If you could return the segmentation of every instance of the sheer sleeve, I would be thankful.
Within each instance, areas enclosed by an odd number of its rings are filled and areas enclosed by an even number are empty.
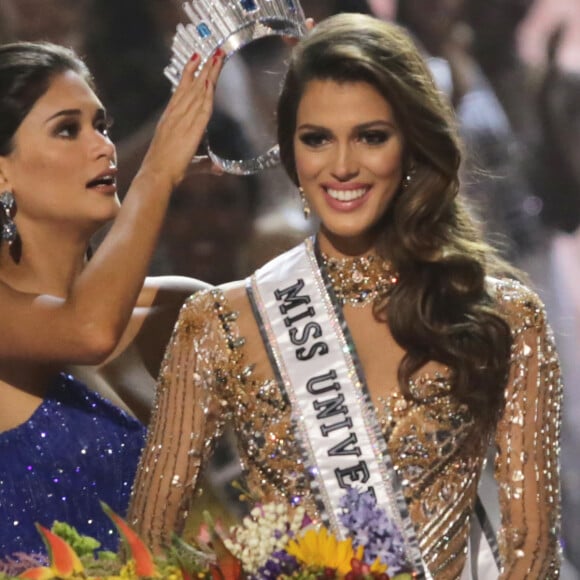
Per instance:
[[[188,505],[194,493],[198,474],[209,455],[214,442],[223,424],[219,402],[215,392],[216,370],[220,365],[220,357],[225,357],[219,321],[213,307],[215,302],[211,292],[203,292],[191,298],[184,304],[165,355],[159,378],[152,421],[135,482],[128,520],[144,541],[156,551],[169,543],[173,531],[180,532],[188,514]]]
[[[559,578],[560,562],[559,531],[560,521],[559,457],[562,387],[558,359],[551,330],[547,323],[543,306],[537,296],[519,284],[513,293],[505,297],[514,339],[510,375],[506,391],[506,406],[496,434],[497,453],[495,467],[496,476],[499,486],[501,512],[500,551],[503,562],[501,579],[541,578],[550,579]]]

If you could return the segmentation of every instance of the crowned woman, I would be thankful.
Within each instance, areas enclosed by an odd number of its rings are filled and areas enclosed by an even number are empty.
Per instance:
[[[405,32],[396,26],[362,15],[340,14],[320,23],[294,48],[278,105],[278,133],[282,163],[301,193],[306,213],[313,211],[321,222],[314,237],[258,269],[250,278],[195,295],[183,307],[161,371],[155,415],[134,490],[129,522],[157,549],[183,526],[189,502],[199,492],[199,475],[224,424],[234,425],[250,491],[261,500],[303,505],[314,520],[327,524],[338,537],[345,537],[342,501],[350,487],[371,495],[402,534],[406,562],[419,578],[557,578],[560,568],[558,457],[561,388],[557,355],[541,302],[481,239],[458,194],[460,150],[450,109],[436,88],[421,55]],[[502,516],[498,547],[479,527],[478,485],[491,441],[497,448],[495,468]],[[258,11],[286,2],[256,3]]]

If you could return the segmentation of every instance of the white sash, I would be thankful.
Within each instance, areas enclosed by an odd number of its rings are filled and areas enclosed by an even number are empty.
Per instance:
[[[302,244],[270,262],[251,277],[248,289],[258,317],[262,323],[271,355],[291,403],[297,437],[303,448],[306,466],[312,478],[312,486],[321,508],[321,516],[339,538],[345,538],[345,532],[339,518],[342,511],[339,504],[348,487],[354,486],[362,491],[370,490],[405,538],[405,551],[408,561],[418,573],[418,578],[432,579],[423,562],[412,521],[373,408],[360,372],[351,355],[353,345],[348,343],[327,291],[316,261],[311,240]]]
[[[295,431],[304,453],[305,464],[312,478],[312,486],[323,519],[341,539],[345,534],[339,519],[341,511],[339,502],[347,487],[352,486],[373,492],[379,506],[387,512],[405,538],[407,559],[419,572],[419,578],[431,579],[430,574],[422,559],[415,532],[397,475],[387,450],[353,345],[348,339],[350,335],[344,321],[335,308],[328,293],[329,286],[320,272],[311,239],[271,261],[253,275],[248,282],[248,292],[256,312],[275,369],[291,403]],[[496,580],[499,575],[499,559],[494,533],[479,497],[477,508],[473,515],[467,557],[461,580]]]

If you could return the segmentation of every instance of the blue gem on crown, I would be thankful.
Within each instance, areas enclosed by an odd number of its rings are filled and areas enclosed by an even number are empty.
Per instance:
[[[242,8],[248,12],[255,11],[258,9],[257,5],[255,1],[256,0],[241,0],[240,4],[241,4]]]
[[[197,26],[197,30],[199,35],[202,39],[211,36],[212,33],[210,28],[209,27],[206,23],[202,22]]]

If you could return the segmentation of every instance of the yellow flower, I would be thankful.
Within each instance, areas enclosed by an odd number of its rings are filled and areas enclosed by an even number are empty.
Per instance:
[[[388,566],[385,564],[381,562],[380,558],[377,557],[373,563],[372,564],[370,568],[371,573],[374,573],[381,574],[387,571]]]
[[[354,552],[351,538],[340,541],[325,528],[321,526],[320,530],[310,529],[304,534],[296,539],[289,542],[286,551],[295,557],[301,562],[307,565],[326,567],[336,569],[339,574],[345,576],[351,569],[351,562],[353,558],[362,559],[364,551],[362,545]]]
[[[131,559],[121,568],[119,576],[125,580],[137,580],[138,578],[136,571],[136,565],[135,561]]]

